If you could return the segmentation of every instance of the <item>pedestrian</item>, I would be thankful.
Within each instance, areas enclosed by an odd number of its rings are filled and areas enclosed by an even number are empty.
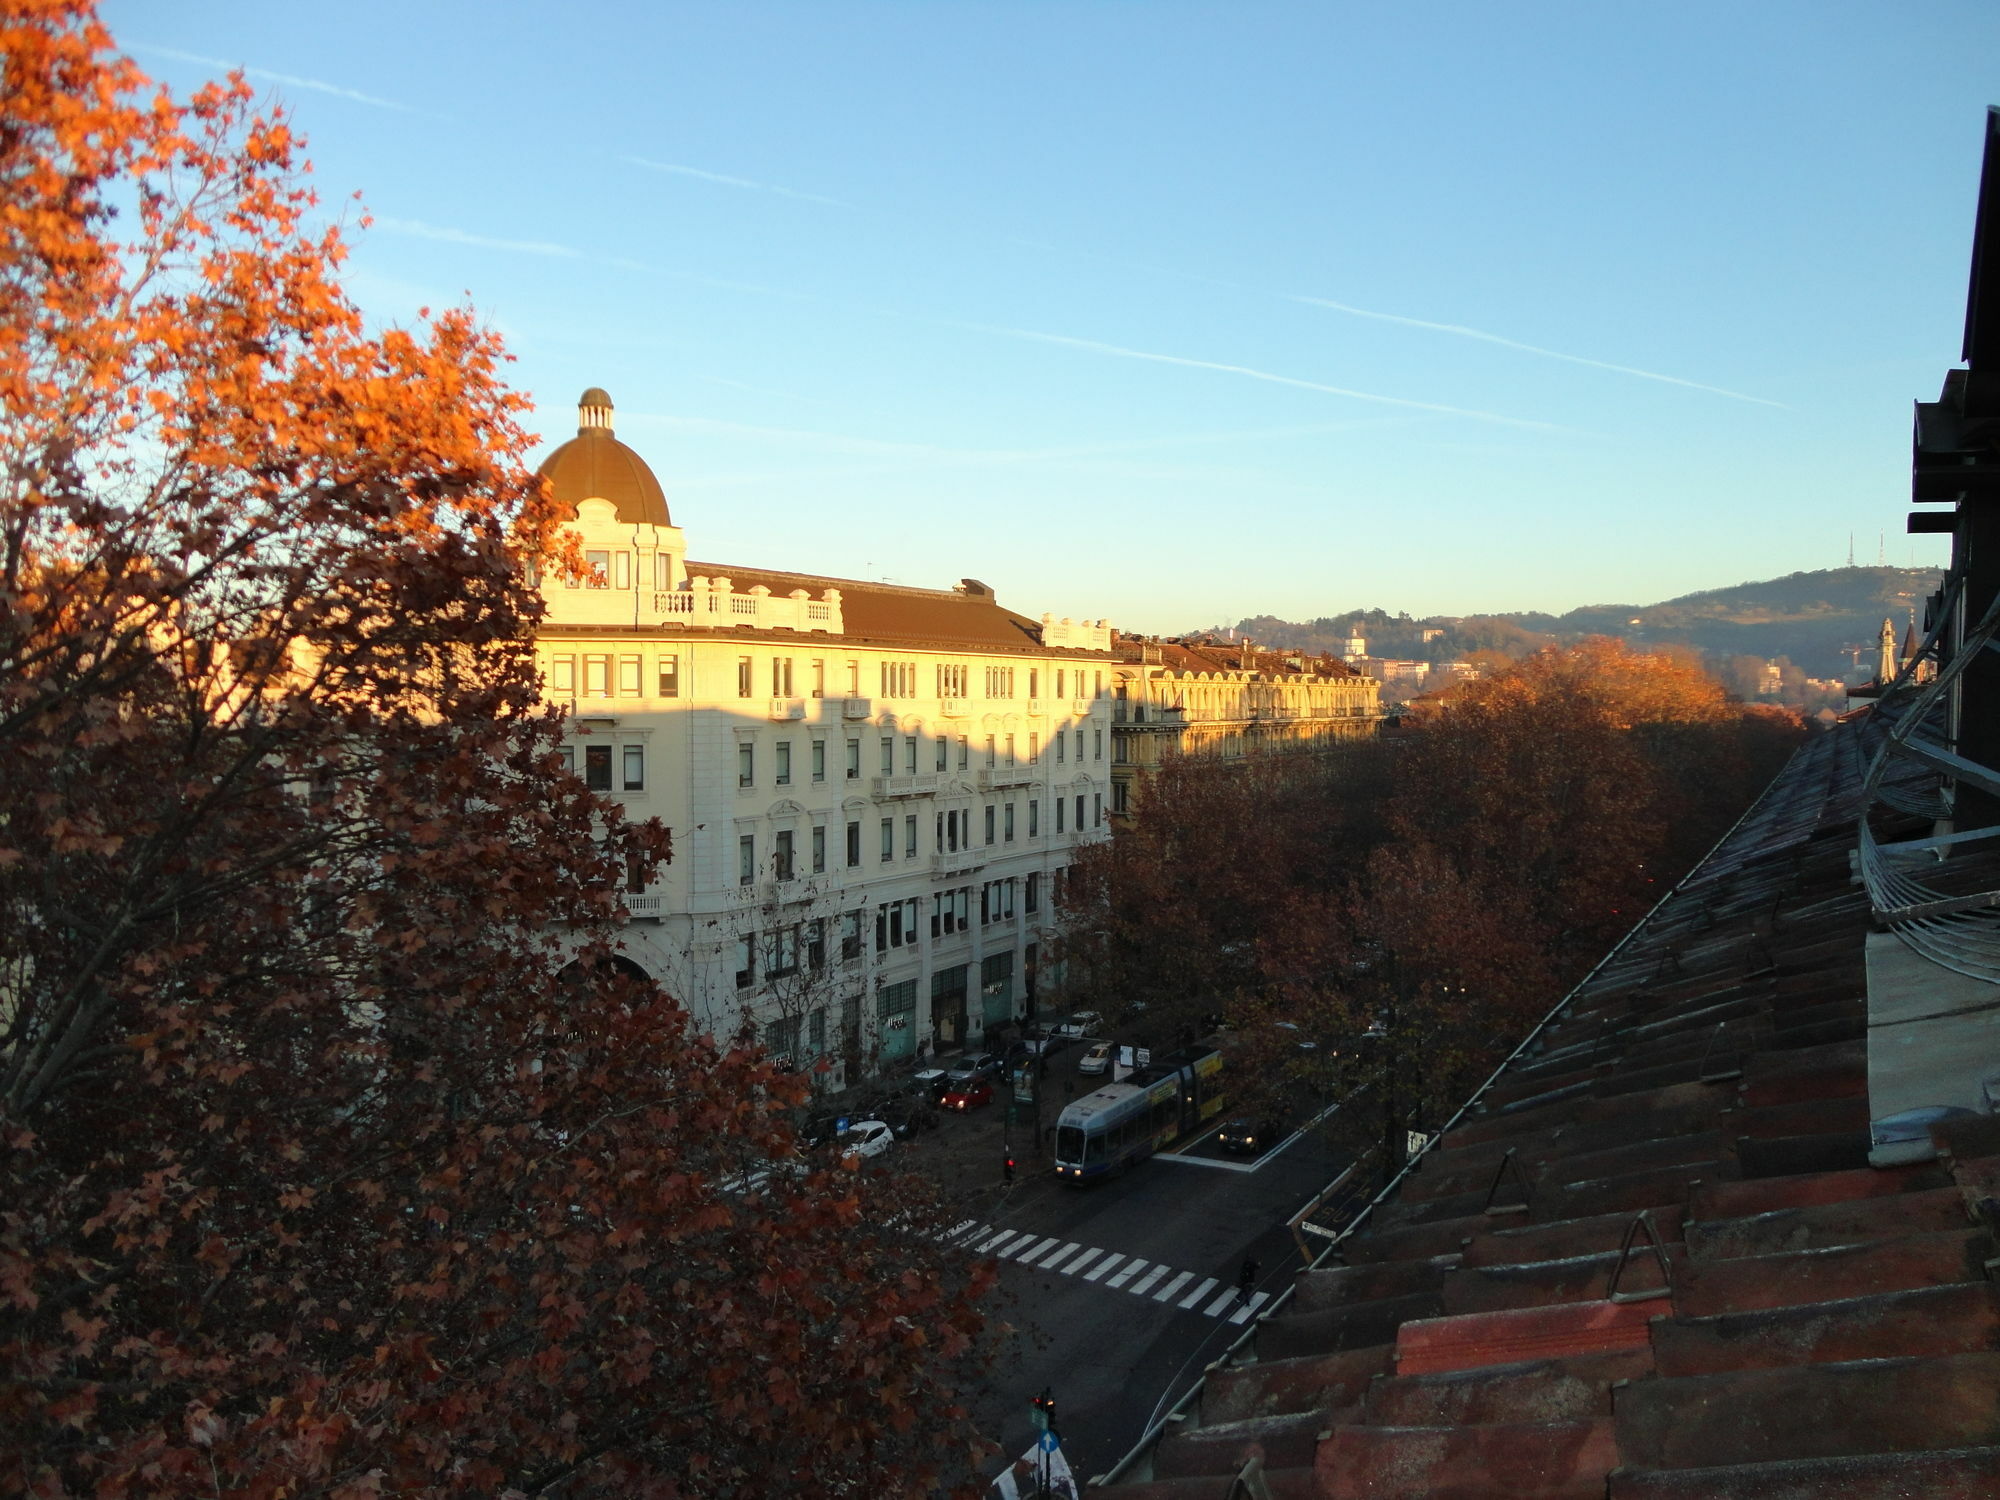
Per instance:
[[[1014,1180],[1015,1164],[1013,1152],[1009,1149],[1003,1152],[1003,1181],[1007,1184],[1012,1184]]]
[[[1238,1280],[1238,1294],[1242,1300],[1247,1301],[1252,1296],[1256,1283],[1259,1269],[1257,1261],[1252,1257],[1246,1257],[1241,1264]]]

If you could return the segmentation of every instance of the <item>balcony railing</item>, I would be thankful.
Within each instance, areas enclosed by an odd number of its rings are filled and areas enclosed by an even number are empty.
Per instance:
[[[772,698],[769,707],[769,718],[775,721],[802,720],[805,716],[805,707],[804,700],[795,698]]]
[[[1018,764],[1010,767],[1003,766],[982,769],[979,774],[980,789],[989,791],[999,788],[1026,785],[1044,780],[1044,771],[1040,765]]]
[[[933,874],[938,877],[953,877],[971,873],[984,867],[988,859],[988,850],[981,847],[948,852],[940,851],[932,857]]]
[[[873,711],[871,698],[848,697],[842,700],[841,714],[843,718],[851,720],[864,720],[870,717]]]
[[[872,791],[876,798],[897,798],[927,796],[935,794],[942,779],[938,772],[879,776],[873,778]]]

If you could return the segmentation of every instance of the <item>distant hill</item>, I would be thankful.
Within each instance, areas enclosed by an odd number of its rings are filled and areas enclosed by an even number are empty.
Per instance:
[[[1923,601],[1940,583],[1937,569],[1853,567],[1805,572],[1694,593],[1651,605],[1606,604],[1582,607],[1559,615],[1538,612],[1418,619],[1377,609],[1353,610],[1298,623],[1263,615],[1238,621],[1233,629],[1269,645],[1339,653],[1350,633],[1367,636],[1371,655],[1442,661],[1476,650],[1497,650],[1516,657],[1542,644],[1595,634],[1619,636],[1636,645],[1684,644],[1713,657],[1784,658],[1811,677],[1840,677],[1850,668],[1852,648],[1873,649],[1884,617],[1894,620],[1899,637],[1914,608],[1921,623]]]

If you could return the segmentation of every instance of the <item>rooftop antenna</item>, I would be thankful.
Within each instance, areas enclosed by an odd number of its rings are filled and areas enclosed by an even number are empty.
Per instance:
[[[1878,532],[1878,567],[1886,565],[1886,532]]]
[[[1855,566],[1854,543],[1854,533],[1850,530],[1847,560],[1847,565],[1850,569]]]

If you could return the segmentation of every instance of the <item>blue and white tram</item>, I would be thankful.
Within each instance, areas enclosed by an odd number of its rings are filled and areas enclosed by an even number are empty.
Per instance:
[[[1075,1185],[1119,1171],[1214,1117],[1222,1109],[1221,1055],[1212,1049],[1196,1049],[1164,1058],[1125,1081],[1105,1085],[1064,1108],[1056,1128],[1055,1164],[1058,1177]]]

